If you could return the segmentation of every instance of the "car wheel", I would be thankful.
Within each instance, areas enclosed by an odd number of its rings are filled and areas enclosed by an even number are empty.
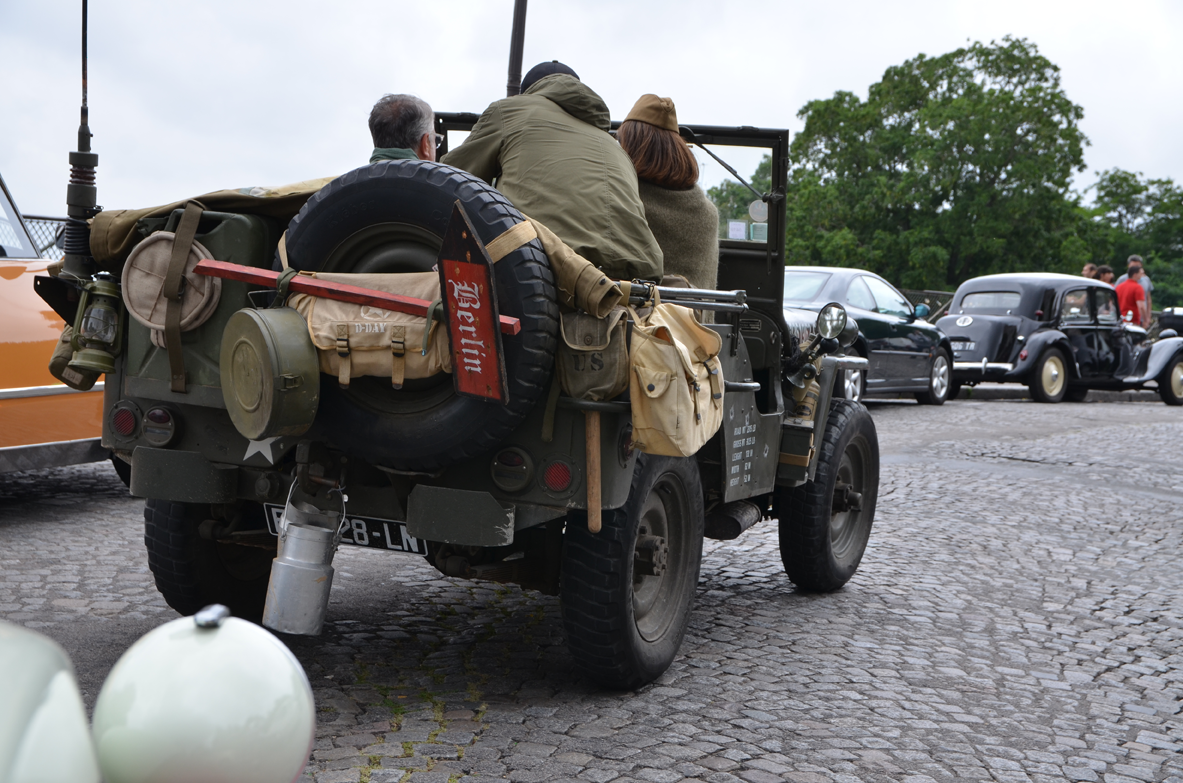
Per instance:
[[[1172,359],[1158,379],[1158,386],[1160,397],[1167,405],[1183,405],[1183,354]]]
[[[560,598],[562,615],[571,654],[589,677],[610,688],[634,689],[658,677],[669,667],[681,646],[697,586],[703,542],[704,517],[703,492],[697,464],[693,458],[678,458],[640,454],[627,501],[621,509],[605,513],[601,532],[590,534],[581,515],[570,515],[564,540]]]
[[[846,399],[856,402],[861,401],[865,394],[866,376],[865,371],[861,369],[844,369],[836,376],[833,394],[834,399]]]
[[[949,398],[951,389],[951,368],[948,354],[944,349],[938,348],[935,354],[931,368],[928,389],[923,392],[916,392],[915,397],[920,404],[931,405],[942,405]]]
[[[1028,384],[1031,395],[1034,400],[1045,403],[1058,403],[1063,399],[1066,391],[1068,378],[1064,355],[1058,348],[1049,348],[1042,354],[1033,371]]]
[[[169,606],[183,615],[192,615],[205,606],[214,603],[226,605],[235,616],[258,623],[262,617],[272,561],[276,555],[275,539],[260,528],[261,546],[227,543],[204,538],[198,530],[211,515],[210,505],[151,499],[145,505],[145,540],[149,566],[158,589]],[[261,516],[263,507],[250,504],[246,508]]]
[[[1064,400],[1068,402],[1072,402],[1076,403],[1083,402],[1087,399],[1090,390],[1086,387],[1070,387],[1065,391]]]
[[[946,399],[957,399],[963,386],[962,381],[951,379],[949,385],[949,391]]]
[[[801,590],[825,592],[839,589],[855,574],[867,546],[874,516],[879,482],[879,450],[874,422],[864,406],[847,400],[833,401],[814,480],[799,487],[780,489],[777,496],[780,553],[788,578]]]

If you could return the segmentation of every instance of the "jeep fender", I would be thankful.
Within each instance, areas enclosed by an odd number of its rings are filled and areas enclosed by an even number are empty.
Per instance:
[[[1016,362],[1014,369],[1007,374],[1006,379],[1010,381],[1025,381],[1026,377],[1032,372],[1041,355],[1049,348],[1054,347],[1060,349],[1064,355],[1070,378],[1077,379],[1081,378],[1072,348],[1066,335],[1061,330],[1049,329],[1038,331],[1030,335],[1022,344],[1022,349],[1026,351],[1027,357]]]

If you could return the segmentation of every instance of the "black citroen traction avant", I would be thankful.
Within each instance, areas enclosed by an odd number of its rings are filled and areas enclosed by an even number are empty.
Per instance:
[[[1090,389],[1156,389],[1166,404],[1183,405],[1183,339],[1172,329],[1162,331],[1157,340],[1150,340],[1147,331],[1122,319],[1114,289],[1110,285],[1082,277],[1045,273],[989,275],[972,279],[958,287],[948,314],[937,325],[949,336],[953,353],[953,397],[963,384],[974,385],[982,381],[1026,383],[1033,399],[1041,402],[1084,401]]]

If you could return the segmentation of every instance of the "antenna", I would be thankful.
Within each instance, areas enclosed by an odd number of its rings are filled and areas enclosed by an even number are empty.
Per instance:
[[[507,92],[507,98],[520,94],[521,75],[524,41],[527,4],[527,0],[515,0],[513,19],[512,23]]]
[[[97,190],[95,186],[95,168],[98,164],[98,155],[91,152],[90,140],[92,136],[88,122],[87,87],[87,53],[88,1],[82,0],[82,22],[81,53],[82,75],[82,100],[78,133],[78,149],[68,155],[71,169],[66,199],[68,216],[63,243],[64,254],[62,276],[85,280],[91,278],[97,266],[90,254],[90,231],[87,221],[101,210],[97,205]]]

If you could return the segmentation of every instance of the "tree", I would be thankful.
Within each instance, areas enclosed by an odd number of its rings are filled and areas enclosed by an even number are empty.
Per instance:
[[[1098,238],[1096,246],[1104,258],[1097,263],[1108,263],[1121,274],[1130,255],[1137,254],[1143,257],[1147,273],[1155,284],[1154,307],[1183,306],[1183,189],[1169,179],[1143,179],[1141,173],[1113,169],[1100,173],[1096,182],[1089,188],[1095,195],[1090,215]]]
[[[1073,172],[1083,170],[1083,148],[1088,142],[1078,125],[1084,111],[1063,94],[1058,69],[1029,41],[1007,37],[1001,43],[975,44],[938,57],[919,56],[886,71],[881,81],[871,86],[866,102],[846,91],[807,104],[799,113],[806,127],[791,143],[787,239],[789,263],[848,265],[871,269],[905,287],[949,288],[972,276],[1003,271],[1067,270],[1084,255],[1092,255],[1088,221],[1070,187]]]

